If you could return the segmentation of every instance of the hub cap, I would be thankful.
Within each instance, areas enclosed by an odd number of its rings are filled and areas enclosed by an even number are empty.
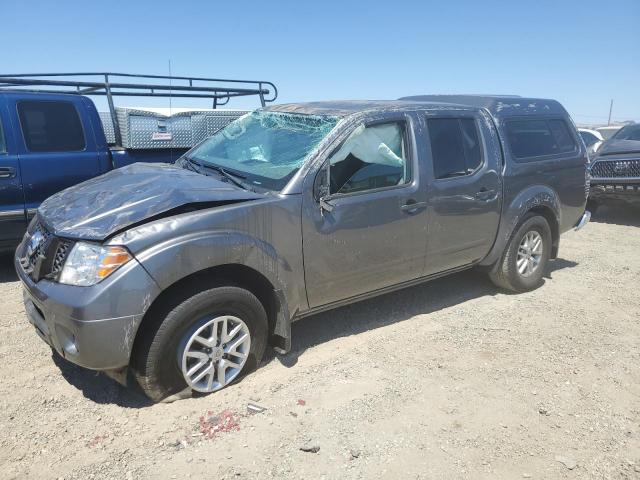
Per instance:
[[[246,361],[250,347],[250,334],[247,325],[237,317],[225,315],[216,317],[208,321],[192,333],[187,335],[183,343],[184,347],[180,350],[178,360],[185,380],[190,387],[199,392],[211,392],[221,389],[238,376]]]
[[[543,242],[542,237],[538,231],[529,231],[524,235],[518,248],[517,259],[517,268],[520,275],[527,277],[537,271],[543,254]]]

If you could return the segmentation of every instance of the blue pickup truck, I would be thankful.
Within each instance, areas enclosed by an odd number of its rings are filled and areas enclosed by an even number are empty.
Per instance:
[[[153,132],[146,132],[156,143],[149,142],[136,146],[132,135],[138,133],[133,126],[121,124],[127,117],[114,107],[113,97],[145,97],[205,98],[213,101],[211,112],[218,113],[217,108],[237,96],[258,95],[263,105],[275,99],[277,92],[273,83],[184,77],[145,76],[129,74],[39,74],[35,75],[0,75],[0,252],[14,249],[22,237],[29,221],[42,201],[61,190],[114,169],[137,162],[173,162],[202,138],[177,141],[172,136],[171,126],[158,116],[151,118],[154,123]],[[244,112],[228,111],[224,116],[207,116],[200,119],[210,127],[201,131],[209,135]],[[94,102],[86,95],[103,95],[108,99],[109,113],[99,113]],[[114,82],[119,77],[126,77],[129,83]],[[186,116],[178,117],[183,127]]]

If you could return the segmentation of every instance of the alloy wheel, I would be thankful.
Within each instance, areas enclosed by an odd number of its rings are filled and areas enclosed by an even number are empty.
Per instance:
[[[224,387],[239,375],[247,359],[251,343],[250,332],[244,321],[237,317],[228,315],[213,317],[191,333],[187,333],[182,343],[183,347],[179,352],[179,363],[183,377],[189,386],[196,391],[207,393],[216,391]]]
[[[541,234],[537,231],[533,230],[526,233],[523,237],[518,248],[516,266],[517,264],[518,273],[526,278],[530,276],[539,268],[543,253],[543,240]]]

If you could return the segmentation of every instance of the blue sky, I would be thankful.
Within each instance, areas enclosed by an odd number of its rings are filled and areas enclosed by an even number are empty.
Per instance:
[[[1,36],[3,40],[2,70],[6,73],[50,71],[118,71],[167,75],[169,58],[174,74],[271,80],[279,86],[280,102],[355,98],[383,99],[422,93],[499,93],[556,98],[562,102],[578,123],[594,123],[607,121],[610,98],[614,100],[614,120],[640,119],[640,0],[510,1],[485,0],[479,1],[292,1],[252,2],[107,0],[103,2],[0,0]],[[128,100],[119,104],[168,106],[167,100]],[[234,104],[239,107],[255,106],[256,102],[247,100]],[[192,106],[174,99],[173,106]]]

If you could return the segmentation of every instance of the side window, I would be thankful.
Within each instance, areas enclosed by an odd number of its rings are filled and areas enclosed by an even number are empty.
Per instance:
[[[547,121],[554,137],[556,144],[558,153],[562,153],[571,152],[576,150],[576,146],[567,126],[564,120],[556,119]]]
[[[396,122],[356,128],[338,150],[331,156],[329,173],[331,193],[348,193],[400,185],[409,182],[409,176],[404,138],[404,123]]]
[[[433,161],[434,175],[436,179],[443,179],[472,174],[482,163],[482,151],[476,121],[471,118],[433,118],[427,120]]]
[[[24,139],[28,150],[32,152],[63,152],[80,151],[85,148],[85,140],[80,118],[73,104],[69,102],[23,101],[18,104],[18,111]]]
[[[465,153],[467,171],[470,173],[476,170],[481,165],[482,161],[481,145],[479,139],[478,131],[475,120],[471,118],[461,118],[460,123]]]
[[[545,156],[575,151],[577,147],[565,121],[560,119],[554,119],[550,120],[511,120],[506,122],[506,129],[512,153],[518,159],[524,161],[535,161],[535,157]]]
[[[0,118],[0,154],[5,153],[6,153],[6,143],[2,124],[2,120]]]

